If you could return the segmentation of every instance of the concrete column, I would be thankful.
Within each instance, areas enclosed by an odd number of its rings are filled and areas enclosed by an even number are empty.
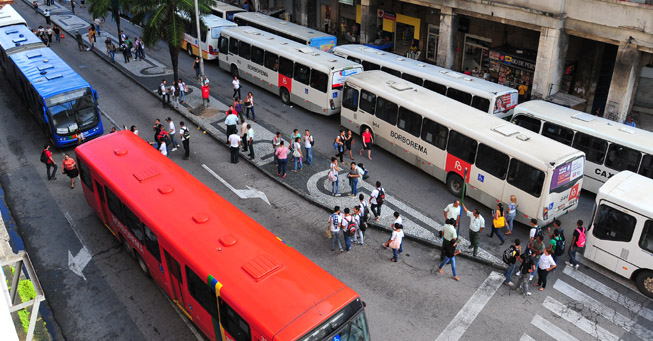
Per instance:
[[[619,46],[616,59],[609,90],[604,117],[619,122],[624,122],[632,107],[636,90],[635,86],[637,79],[641,71],[641,62],[642,52],[638,51],[637,46],[631,43],[623,42]]]
[[[437,65],[449,69],[453,69],[456,58],[456,51],[458,31],[458,16],[453,12],[453,8],[449,7],[442,7],[440,17],[439,36],[437,56]]]
[[[361,0],[361,19],[360,40],[360,44],[366,44],[373,41],[377,39],[378,30],[377,23],[377,10],[378,0]]]
[[[542,27],[540,31],[540,36],[531,92],[531,99],[538,99],[545,98],[558,92],[560,88],[560,82],[563,74],[568,44],[568,36],[562,28],[556,28]]]
[[[307,1],[305,0],[300,0],[299,3],[299,7],[298,18],[297,22],[301,25],[306,26],[308,26],[308,10]]]

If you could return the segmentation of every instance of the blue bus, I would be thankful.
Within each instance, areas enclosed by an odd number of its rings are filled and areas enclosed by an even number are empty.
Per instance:
[[[76,144],[79,133],[87,140],[103,134],[103,128],[97,104],[97,92],[63,60],[49,48],[45,47],[42,43],[38,45],[35,40],[41,41],[31,31],[24,26],[17,25],[0,28],[0,62],[12,87],[21,95],[29,110],[50,139],[56,148],[61,148]]]

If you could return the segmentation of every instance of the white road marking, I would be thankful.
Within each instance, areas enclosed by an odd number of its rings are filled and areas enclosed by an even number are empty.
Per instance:
[[[653,310],[646,308],[640,303],[625,296],[613,289],[576,269],[572,269],[570,266],[566,266],[562,272],[567,275],[588,287],[607,297],[621,305],[631,312],[640,316],[650,321],[653,321]]]
[[[460,339],[467,329],[472,323],[476,317],[496,292],[504,280],[503,275],[493,271],[490,274],[477,290],[445,328],[435,341],[455,341]]]
[[[217,179],[221,182],[229,189],[232,191],[242,199],[256,198],[260,198],[269,205],[271,205],[266,196],[263,192],[250,187],[251,186],[245,186],[249,189],[243,190],[236,189],[232,186],[206,165],[202,163],[202,167],[206,170]]]
[[[544,332],[551,337],[556,340],[563,341],[578,341],[578,340],[566,332],[555,325],[555,323],[548,321],[539,315],[535,315],[530,323]]]
[[[590,335],[599,340],[606,341],[617,341],[619,338],[605,329],[599,326],[597,322],[589,320],[577,312],[566,305],[556,300],[550,296],[547,296],[543,303],[544,307]]]
[[[535,339],[528,335],[524,333],[524,335],[523,333],[520,339],[520,341],[536,341]]]
[[[653,340],[653,332],[645,328],[623,315],[617,312],[613,309],[599,302],[593,298],[563,281],[558,279],[552,287],[572,299],[581,303],[592,311],[602,316],[628,332],[632,332],[640,338],[644,340]]]
[[[75,223],[68,211],[64,215],[70,226],[73,231],[82,245],[82,247],[75,257],[69,249],[68,254],[68,265],[70,270],[82,278],[86,281],[83,271],[92,258],[92,254],[85,245],[83,239],[79,233],[77,232]]]

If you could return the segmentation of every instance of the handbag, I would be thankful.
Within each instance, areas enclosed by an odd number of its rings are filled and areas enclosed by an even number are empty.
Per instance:
[[[294,150],[292,155],[296,158],[300,158],[301,156],[300,152],[298,152],[300,151],[296,149]]]
[[[397,239],[391,240],[389,244],[390,248],[395,249],[399,249],[401,244],[398,239],[399,238],[395,238]]]
[[[326,230],[326,237],[329,239],[333,238],[332,237],[332,233],[330,229],[330,228],[329,226]]]
[[[505,225],[505,218],[502,216],[500,215],[494,219],[493,218],[493,222],[494,228],[503,228]]]

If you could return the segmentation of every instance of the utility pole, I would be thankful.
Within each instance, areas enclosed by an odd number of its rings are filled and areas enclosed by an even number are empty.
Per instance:
[[[203,61],[202,50],[200,44],[201,31],[200,30],[200,22],[199,11],[198,0],[194,0],[195,12],[196,28],[197,36],[198,34],[197,40],[198,52],[199,56],[200,68],[200,86],[204,85],[203,84],[204,78],[204,66]]]

